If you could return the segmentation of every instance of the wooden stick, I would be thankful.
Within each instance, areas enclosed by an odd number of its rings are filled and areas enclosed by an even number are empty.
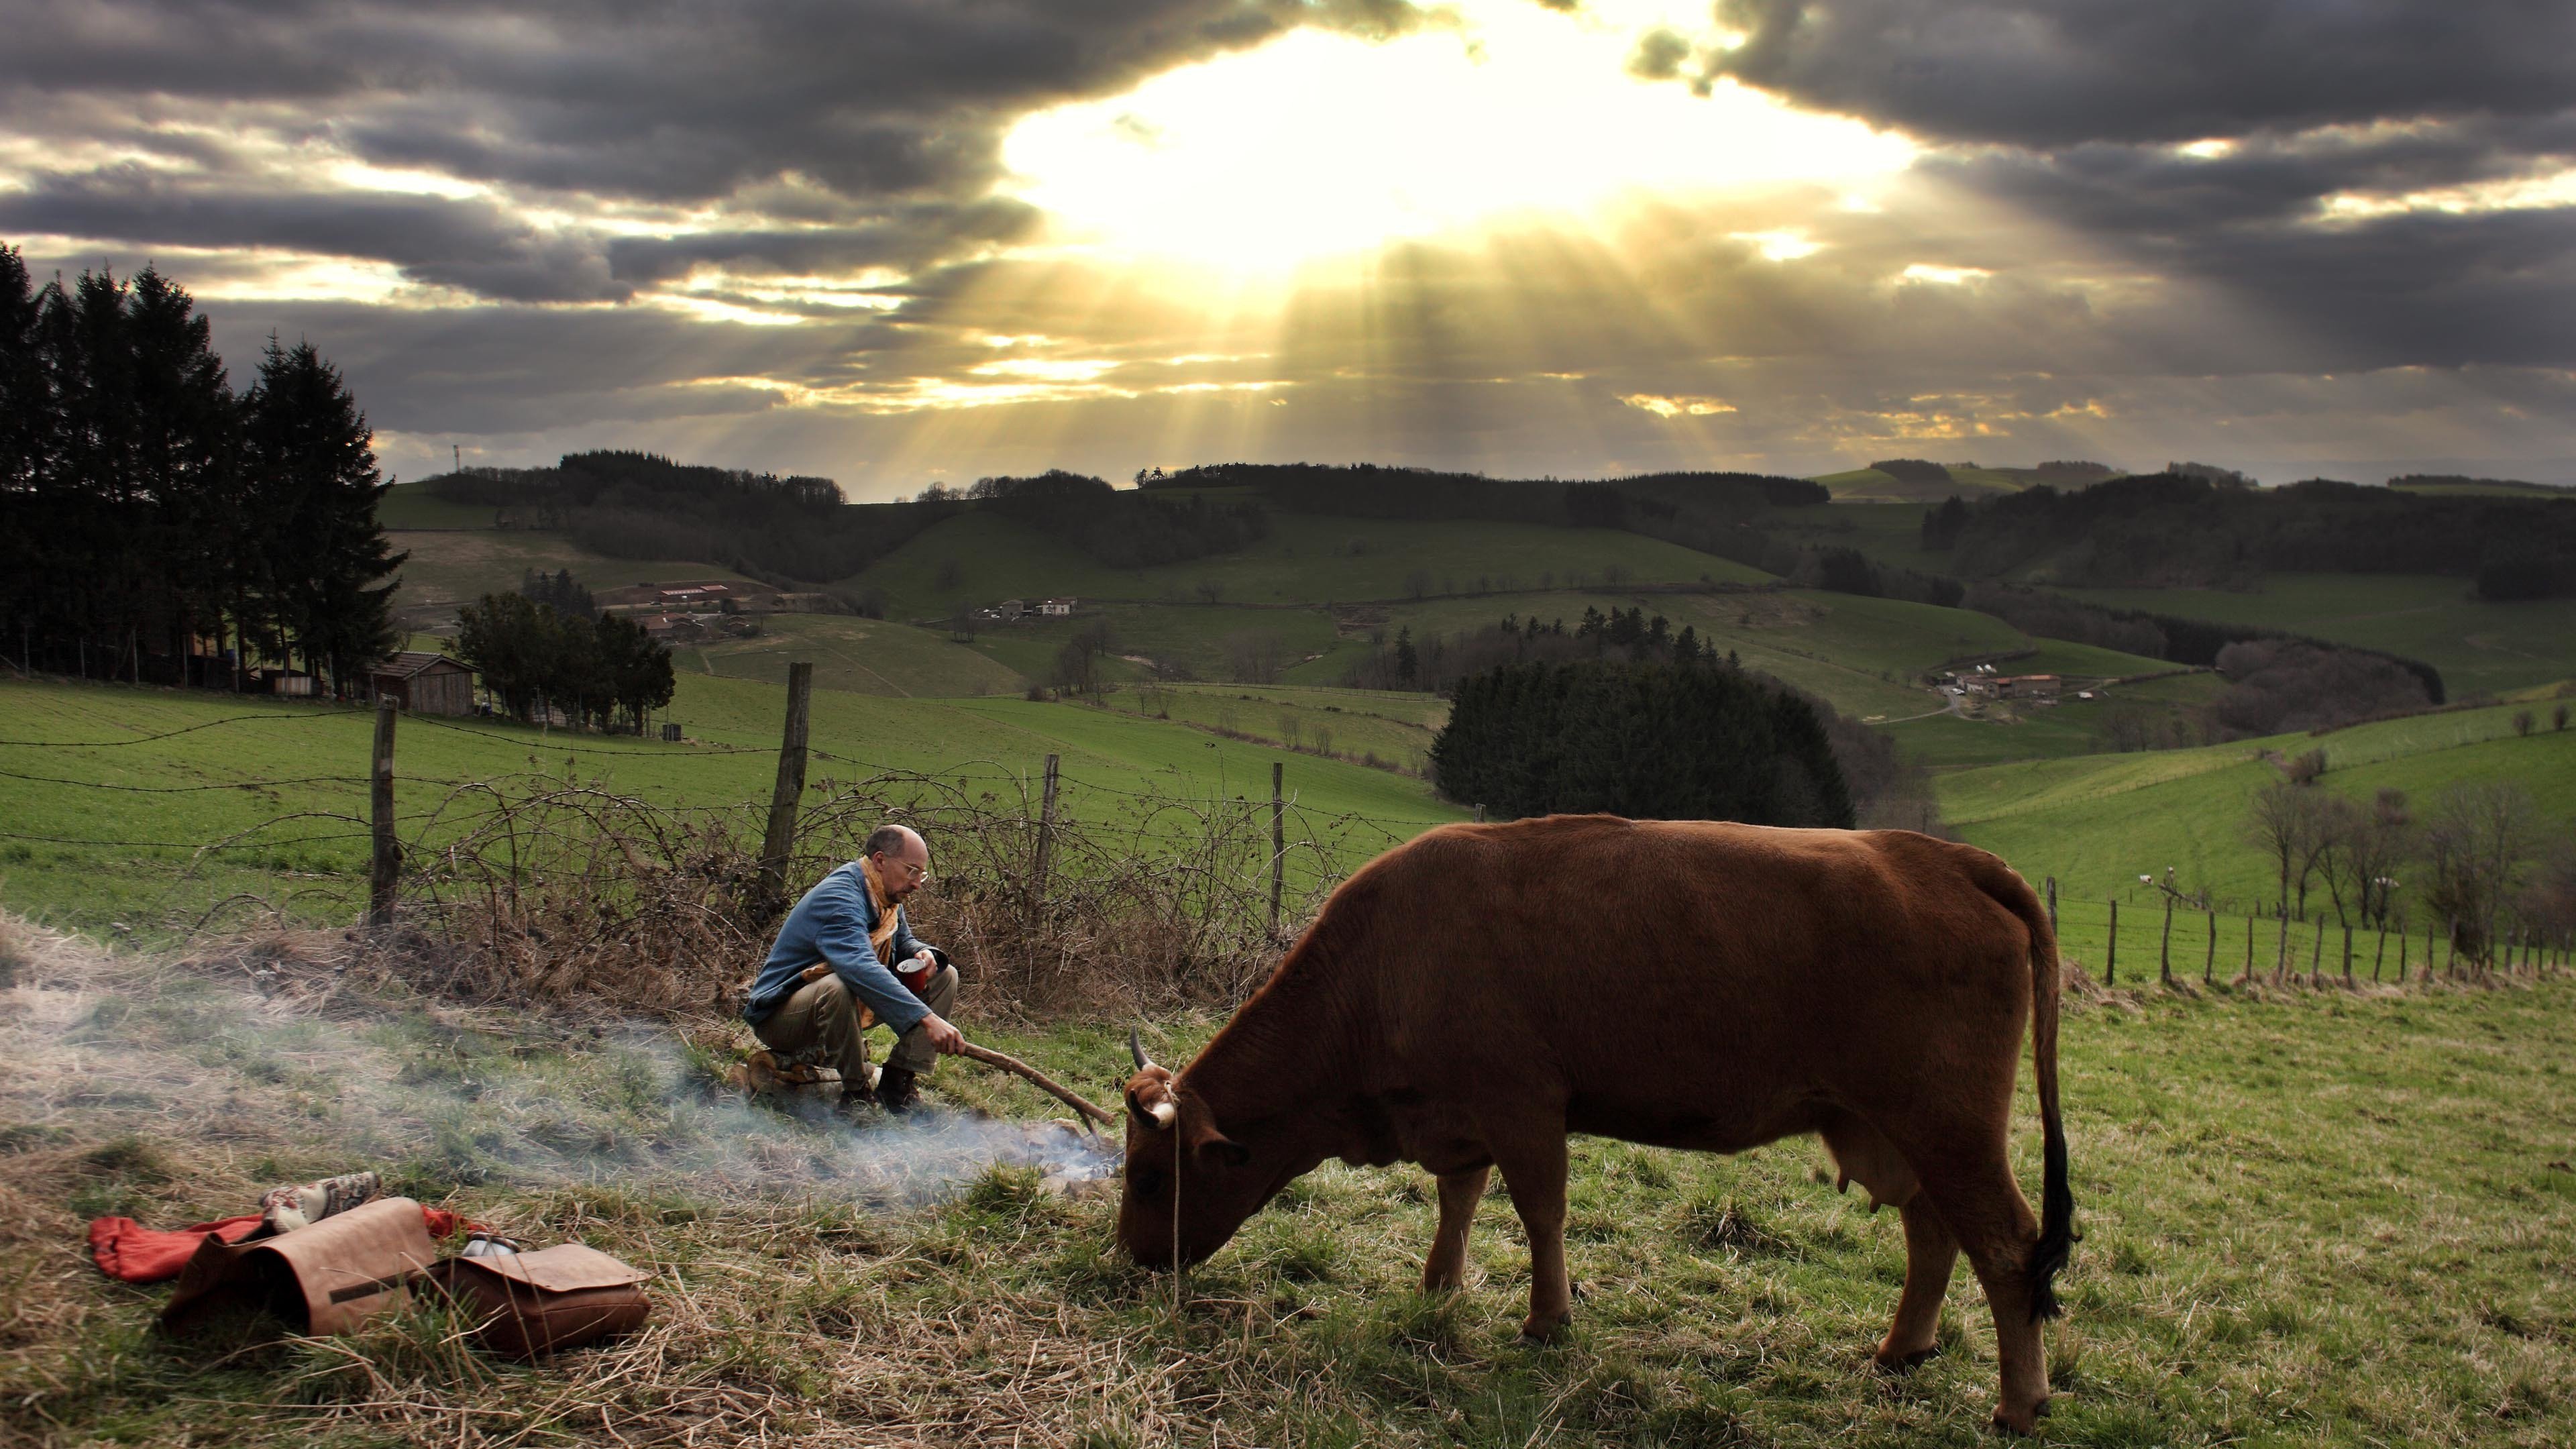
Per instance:
[[[961,1055],[1015,1073],[1079,1112],[1086,1118],[1105,1126],[1116,1126],[1117,1118],[1014,1057],[967,1042],[962,1044]]]

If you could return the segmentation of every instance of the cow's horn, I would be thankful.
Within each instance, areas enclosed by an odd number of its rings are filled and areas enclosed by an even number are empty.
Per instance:
[[[1142,1049],[1137,1030],[1131,1026],[1130,1037],[1130,1048],[1135,1067],[1140,1071],[1153,1065]]]

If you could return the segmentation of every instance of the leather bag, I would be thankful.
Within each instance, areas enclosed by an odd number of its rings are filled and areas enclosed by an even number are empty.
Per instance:
[[[582,1244],[563,1244],[534,1252],[490,1257],[452,1258],[438,1264],[432,1275],[459,1305],[480,1321],[475,1334],[490,1349],[513,1358],[530,1359],[640,1327],[649,1315],[649,1303],[638,1284],[651,1275]]]
[[[376,1313],[404,1302],[408,1284],[428,1271],[438,1258],[419,1203],[408,1198],[380,1198],[281,1235],[230,1244],[210,1235],[187,1262],[161,1320],[167,1330],[182,1334],[225,1307],[266,1308],[299,1334],[326,1335],[350,1332]]]

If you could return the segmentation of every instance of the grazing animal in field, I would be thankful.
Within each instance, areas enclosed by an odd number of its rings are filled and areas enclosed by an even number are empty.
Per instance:
[[[1179,1073],[1134,1054],[1119,1241],[1149,1268],[1204,1260],[1285,1185],[1329,1157],[1372,1166],[1414,1161],[1438,1177],[1439,1222],[1422,1276],[1426,1291],[1459,1286],[1474,1209],[1499,1166],[1532,1248],[1531,1308],[1522,1331],[1544,1338],[1571,1316],[1564,1243],[1569,1132],[1670,1147],[1734,1153],[1798,1133],[1821,1134],[1844,1176],[1902,1214],[1907,1277],[1877,1364],[1899,1370],[1929,1355],[1954,1260],[1964,1248],[1994,1315],[2003,1382],[1996,1422],[2027,1432],[2048,1400],[2040,1321],[2058,1312],[2051,1285],[2074,1236],[2055,1056],[2060,992],[2055,942],[2045,911],[2027,884],[1991,853],[1918,834],[1561,816],[1436,829],[1376,859],[1345,881],[1265,984]],[[2036,1220],[2013,1177],[2007,1149],[2019,1043],[2030,1027],[2044,1137],[2044,1213]]]

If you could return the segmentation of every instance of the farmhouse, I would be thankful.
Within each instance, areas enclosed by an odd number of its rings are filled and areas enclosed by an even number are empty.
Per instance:
[[[464,664],[445,655],[420,651],[403,651],[370,672],[370,689],[379,698],[393,698],[402,709],[413,713],[462,716],[473,712],[474,672]]]
[[[1045,616],[1056,617],[1068,616],[1074,612],[1078,604],[1077,598],[1052,598],[1041,601],[1036,611]]]
[[[2035,674],[2031,675],[1997,677],[1991,681],[1995,697],[2002,699],[2020,699],[2038,703],[2056,703],[2060,695],[2061,679],[2055,674]]]

